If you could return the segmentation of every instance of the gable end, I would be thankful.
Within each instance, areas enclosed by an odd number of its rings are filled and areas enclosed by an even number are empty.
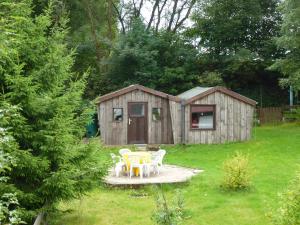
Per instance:
[[[145,87],[141,85],[135,84],[136,85],[131,85],[122,89],[115,91],[99,97],[96,100],[96,104],[98,104],[100,103],[111,99],[125,94],[135,90],[140,90],[146,92],[146,93],[161,97],[161,98],[165,98],[178,102],[180,102],[180,100],[178,97],[171,95],[149,88]]]
[[[185,105],[189,104],[195,101],[203,98],[206,97],[206,96],[218,91],[219,92],[223,93],[229,96],[245,103],[251,105],[255,107],[257,103],[257,102],[249,98],[239,94],[224,87],[222,87],[216,86],[218,87],[214,87],[202,93],[191,98],[184,102]]]

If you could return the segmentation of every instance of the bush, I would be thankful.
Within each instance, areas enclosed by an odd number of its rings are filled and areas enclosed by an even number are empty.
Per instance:
[[[277,211],[273,214],[274,223],[277,225],[300,225],[300,171],[296,174],[296,178],[292,181],[290,185],[285,192],[279,195],[280,197],[280,206]]]
[[[249,159],[248,155],[244,155],[238,152],[236,152],[234,156],[231,158],[226,160],[223,164],[224,176],[223,181],[221,186],[225,189],[234,190],[238,190],[245,189],[250,187],[250,182],[252,175],[251,170],[249,166]]]
[[[176,190],[176,196],[173,201],[173,204],[170,205],[168,204],[164,193],[161,186],[161,188],[157,188],[157,190],[155,190],[156,196],[156,211],[153,213],[152,218],[158,225],[176,225],[181,223],[187,216],[186,217],[187,212],[184,208],[184,203],[183,196],[180,190]]]
[[[300,107],[294,107],[296,108],[292,108],[286,111],[284,111],[284,120],[288,122],[300,121]]]

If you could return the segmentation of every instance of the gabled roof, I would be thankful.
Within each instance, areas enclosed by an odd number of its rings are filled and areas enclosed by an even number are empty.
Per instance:
[[[204,92],[212,88],[213,87],[196,87],[194,88],[193,88],[178,95],[179,98],[185,100],[187,100]]]
[[[164,98],[165,98],[178,102],[180,101],[180,98],[177,97],[172,95],[167,94],[163,92],[157,91],[153,89],[149,88],[143,86],[138,84],[134,84],[116,91],[114,92],[109,93],[105,95],[101,96],[96,99],[96,104],[98,104],[101,102],[107,101],[108,100],[125,94],[135,90],[140,90],[150,94]]]
[[[188,104],[192,103],[193,101],[201,99],[207,96],[208,95],[218,91],[238,100],[253,106],[256,106],[257,102],[249,98],[232,91],[224,87],[217,86],[215,87],[197,87],[189,90],[177,96],[183,100],[185,105]]]

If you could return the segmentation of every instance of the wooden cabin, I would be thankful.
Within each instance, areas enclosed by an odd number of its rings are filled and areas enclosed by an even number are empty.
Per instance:
[[[177,96],[171,95],[161,92],[139,85],[132,85],[111,93],[101,96],[96,100],[100,133],[101,138],[104,144],[111,145],[140,144],[167,144],[190,143],[220,143],[249,140],[251,135],[254,111],[256,103],[255,101],[239,94],[222,87],[197,87],[187,91]]]
[[[110,145],[139,144],[147,143],[152,144],[170,144],[174,143],[172,133],[172,128],[169,103],[172,102],[180,102],[180,98],[170,95],[139,85],[133,85],[105,95],[100,97],[97,102],[98,118],[101,138],[104,143]]]
[[[255,101],[223,87],[210,87],[208,88],[196,87],[177,96],[184,101],[184,121],[182,142],[187,143],[221,143],[250,140],[254,114],[256,103]]]

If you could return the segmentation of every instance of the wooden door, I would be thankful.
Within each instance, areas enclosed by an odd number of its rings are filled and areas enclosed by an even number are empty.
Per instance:
[[[127,131],[128,137],[128,144],[144,144],[148,142],[148,136],[147,111],[148,113],[147,107],[147,103],[145,102],[128,102],[128,127]]]

